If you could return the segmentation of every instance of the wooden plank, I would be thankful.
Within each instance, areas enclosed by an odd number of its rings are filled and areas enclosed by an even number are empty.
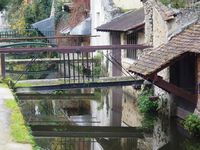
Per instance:
[[[34,63],[49,62],[58,63],[62,63],[65,61],[60,59],[60,58],[45,58],[41,59],[36,59]],[[23,64],[29,62],[33,61],[31,60],[33,59],[11,59],[4,61],[7,63],[17,63],[20,64],[18,63]],[[73,60],[76,62],[79,60],[75,59]],[[92,59],[90,58],[87,60],[92,61]],[[83,58],[83,60],[86,60],[86,58]],[[66,61],[68,61],[67,59]],[[94,60],[95,62],[95,59]]]
[[[162,79],[162,77],[155,75],[153,78],[153,76],[149,77],[149,78],[153,83],[154,84],[159,87],[163,89],[168,92],[175,94],[175,95],[180,97],[192,103],[196,104],[196,96],[185,90],[181,88],[180,88],[173,84],[165,81],[165,80]]]
[[[42,39],[63,39],[74,38],[89,37],[99,37],[97,36],[93,36],[87,35],[89,36],[85,35],[76,35],[78,36],[74,35],[69,35],[67,36],[45,36],[35,37],[37,36],[33,37],[23,37],[9,38],[0,38],[0,42],[11,41],[22,41],[27,40]]]
[[[73,89],[90,88],[102,88],[106,87],[104,88],[115,86],[125,86],[137,84],[137,85],[139,84],[143,84],[143,80],[131,80],[127,81],[122,81],[106,82],[99,82],[83,83],[77,83],[65,84],[55,85],[39,86],[23,87],[16,88],[16,92],[26,92],[33,91],[31,92],[36,91],[45,91],[43,90],[47,91],[58,90]]]
[[[6,72],[5,67],[5,54],[0,54],[1,56],[0,55],[1,59],[0,62],[1,60],[1,67],[0,65],[1,69],[1,75],[4,79],[5,77]]]
[[[110,45],[92,46],[73,46],[55,47],[50,47],[32,48],[0,48],[0,53],[16,53],[33,52],[47,52],[45,51],[53,52],[70,53],[90,52],[93,52],[97,50],[111,50],[128,49],[143,49],[148,48],[151,46],[147,46],[139,44],[130,44],[128,45]]]

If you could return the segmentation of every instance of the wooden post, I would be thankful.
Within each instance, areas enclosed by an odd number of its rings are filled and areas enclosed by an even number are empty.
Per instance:
[[[195,112],[198,114],[199,114],[200,117],[200,56],[198,53],[197,57],[196,61],[197,61],[196,73],[197,81],[196,79],[197,83],[197,104]]]
[[[1,75],[4,79],[5,77],[5,54],[1,54]]]
[[[122,71],[121,64],[122,66],[121,61],[121,49],[115,49],[117,50],[112,50],[112,58],[111,58],[113,62],[112,63],[112,76],[120,76],[122,75]],[[120,33],[118,32],[112,32],[111,35],[111,40],[113,45],[120,45],[121,41],[120,43]]]

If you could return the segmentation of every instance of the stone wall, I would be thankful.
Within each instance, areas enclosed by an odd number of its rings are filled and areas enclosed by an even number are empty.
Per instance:
[[[144,5],[145,21],[145,44],[149,45],[153,45],[153,0],[149,0],[147,1],[142,5]]]
[[[138,110],[136,102],[136,98],[135,98],[132,96],[130,96],[126,94],[123,95],[122,110],[122,119],[123,123],[124,123],[129,126],[134,127],[138,127],[142,126],[141,120],[142,122],[142,117]]]
[[[198,94],[197,96],[198,96],[197,102],[197,106],[195,110],[195,112],[200,118],[200,84],[199,86],[200,82],[200,55],[197,55],[197,69],[196,67],[197,71],[196,70],[197,74],[197,77],[196,75],[197,80],[197,84],[198,88],[197,87],[198,92],[197,90]]]
[[[151,45],[154,47],[157,47],[168,42],[171,38],[184,30],[189,25],[197,21],[198,17],[198,12],[190,10],[176,10],[169,8],[168,8],[160,3],[153,0],[148,0],[144,2],[145,14],[145,34],[146,44]],[[173,96],[168,93],[165,91],[155,86],[155,94],[160,96],[164,98],[162,99],[165,101],[161,102],[161,103],[165,104],[163,112],[166,114],[171,114],[173,109],[172,106],[174,106],[173,103]],[[158,73],[158,75],[163,77],[164,80],[169,81],[170,76],[169,73],[169,68],[167,68],[162,71]],[[174,13],[173,14],[170,19],[166,19],[167,13],[169,13],[169,11]]]

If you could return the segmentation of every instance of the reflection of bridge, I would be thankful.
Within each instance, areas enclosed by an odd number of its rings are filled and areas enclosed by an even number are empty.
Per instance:
[[[58,125],[45,125],[47,126],[41,125],[37,125],[35,126],[31,126],[32,131],[34,136],[38,137],[42,136],[43,137],[132,137],[143,138],[144,136],[144,134],[151,134],[152,131],[143,128],[129,127],[118,127],[92,126],[78,126],[62,125],[64,126]]]
[[[74,100],[91,100],[95,98],[95,94],[89,93],[81,93],[77,94],[77,93],[72,94],[74,93],[66,94],[67,93],[61,94],[54,94],[50,93],[46,94],[42,93],[43,94],[35,93],[17,93],[17,97],[21,100],[25,101],[26,99],[26,101],[39,100],[58,100],[56,101],[65,100],[69,101]]]

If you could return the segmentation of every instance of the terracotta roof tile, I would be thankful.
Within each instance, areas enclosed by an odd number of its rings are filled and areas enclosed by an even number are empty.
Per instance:
[[[153,50],[148,52],[143,55],[141,55],[139,59],[135,63],[130,66],[129,70],[138,74],[146,76],[147,75],[158,72],[168,66],[170,63],[184,54],[188,52],[200,53],[200,21],[199,21],[195,24],[193,24],[170,40],[167,44],[161,46],[153,49]]]

